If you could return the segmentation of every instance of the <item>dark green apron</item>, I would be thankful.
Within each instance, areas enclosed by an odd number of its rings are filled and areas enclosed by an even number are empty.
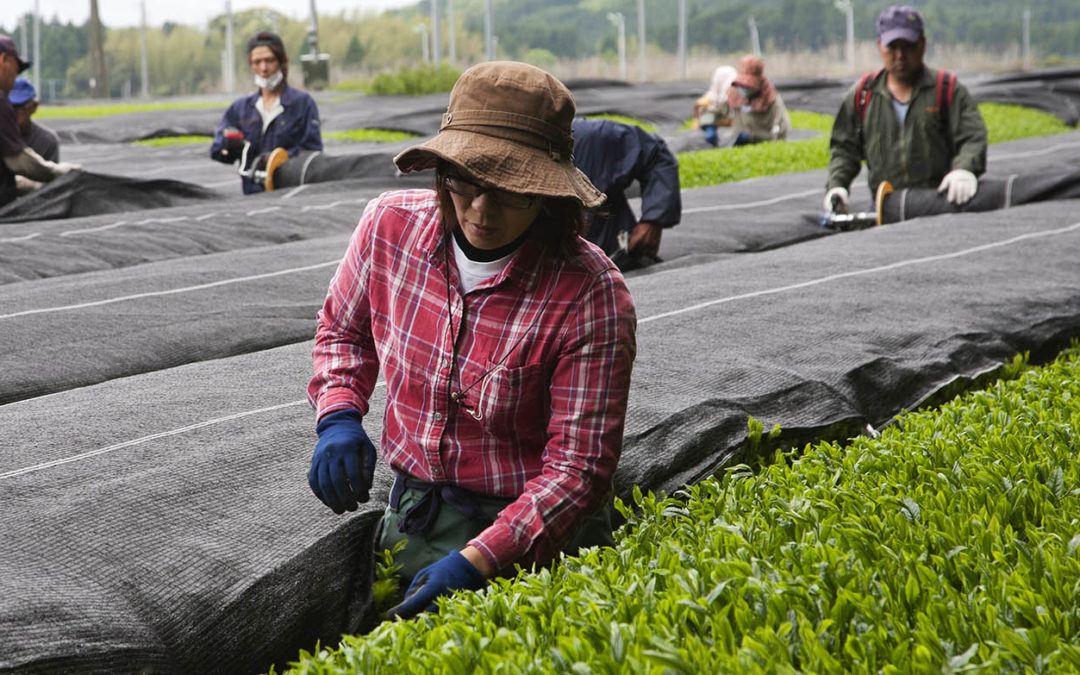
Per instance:
[[[454,550],[461,550],[473,538],[492,524],[502,510],[517,499],[488,497],[451,485],[429,483],[398,474],[391,493],[390,502],[376,531],[375,552],[391,548],[400,540],[407,540],[406,548],[395,557],[395,563],[402,565],[401,576],[403,580],[411,580],[419,570],[441,559]],[[571,555],[586,547],[612,544],[611,503],[605,499],[605,505],[583,520],[577,532],[563,551]],[[509,574],[514,571],[510,569],[502,572]]]

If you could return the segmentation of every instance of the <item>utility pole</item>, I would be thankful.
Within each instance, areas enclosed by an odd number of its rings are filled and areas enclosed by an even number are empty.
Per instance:
[[[23,15],[23,23],[21,31],[21,36],[20,54],[31,54],[30,28],[31,22],[31,17],[29,13]]]
[[[414,29],[417,32],[421,34],[422,50],[422,59],[425,64],[430,62],[429,49],[429,42],[428,29],[426,24],[421,23],[416,25]]]
[[[677,56],[679,80],[686,80],[687,25],[686,0],[678,0],[678,33]]]
[[[644,0],[637,0],[638,28],[638,58],[639,74],[638,78],[640,82],[645,82],[646,78],[646,42],[645,13]]]
[[[608,20],[616,27],[617,33],[617,49],[619,64],[620,79],[625,81],[627,77],[626,48],[625,21],[624,15],[620,12],[609,12],[607,15]]]
[[[432,62],[437,66],[441,61],[440,27],[439,12],[439,0],[431,0],[430,4],[431,8],[431,31],[432,53]]]
[[[316,0],[310,0],[310,23],[308,35],[308,45],[311,53],[318,53],[318,16],[316,4]]]
[[[226,93],[233,93],[235,90],[235,75],[236,69],[234,59],[234,22],[232,10],[231,0],[225,0],[226,22],[226,34],[225,38],[224,63],[225,72],[224,82]]]
[[[846,33],[845,54],[848,68],[851,73],[856,72],[855,55],[854,18],[853,4],[852,0],[834,0],[834,6],[839,10],[845,13],[846,23]]]
[[[485,0],[485,17],[484,24],[485,46],[485,57],[487,61],[495,60],[494,24],[493,6],[493,0]]]
[[[142,98],[149,98],[149,74],[147,36],[147,30],[146,7],[145,0],[140,2],[141,8],[141,22],[140,43],[141,65],[140,75],[141,81],[141,94]]]
[[[33,51],[33,82],[36,87],[41,88],[42,84],[41,73],[41,51],[40,40],[41,36],[40,21],[40,0],[35,0],[34,7]]]
[[[748,20],[749,31],[750,31],[752,53],[759,56],[761,55],[760,43],[758,30],[754,16],[752,14]]]
[[[448,40],[449,60],[452,65],[456,65],[457,60],[456,47],[456,42],[454,12],[454,0],[447,0],[447,10]]]
[[[1032,65],[1030,47],[1030,28],[1031,12],[1030,8],[1025,8],[1023,12],[1023,46],[1022,50],[1023,60],[1023,70],[1030,70]]]
[[[103,31],[100,20],[97,0],[90,0],[89,36],[91,68],[91,95],[95,98],[103,98],[108,96],[109,90],[107,72],[103,48]]]

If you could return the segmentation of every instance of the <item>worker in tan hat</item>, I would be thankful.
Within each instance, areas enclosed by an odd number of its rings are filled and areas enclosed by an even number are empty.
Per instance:
[[[765,74],[765,63],[761,57],[752,54],[741,57],[736,65],[736,75],[728,91],[728,107],[720,113],[733,116],[736,135],[734,146],[771,140],[785,140],[791,126],[790,117],[782,98],[776,88]]]
[[[394,158],[401,172],[434,169],[435,189],[387,192],[367,205],[319,313],[308,394],[317,414],[317,440],[308,477],[312,492],[338,514],[368,500],[377,453],[394,472],[395,480],[376,540],[377,552],[407,542],[395,559],[410,584],[403,600],[389,615],[407,618],[434,607],[435,598],[460,589],[479,589],[493,576],[512,572],[515,565],[546,564],[561,552],[610,542],[611,480],[620,456],[631,369],[635,353],[635,310],[621,273],[603,251],[580,236],[584,207],[598,206],[604,197],[572,162],[575,105],[569,90],[552,75],[524,63],[488,62],[468,69],[455,84],[438,135]],[[378,453],[363,424],[380,370],[385,382],[385,407]]]

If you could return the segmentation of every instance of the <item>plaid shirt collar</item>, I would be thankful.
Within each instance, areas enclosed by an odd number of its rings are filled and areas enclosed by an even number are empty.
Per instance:
[[[524,292],[532,292],[536,287],[540,277],[543,259],[547,246],[532,235],[525,242],[511,261],[499,276],[491,283],[494,287],[506,281],[516,285]],[[448,239],[442,224],[438,218],[438,209],[434,208],[423,224],[426,233],[418,241],[420,252],[434,267],[441,270],[444,274],[448,274],[445,263],[448,257]]]

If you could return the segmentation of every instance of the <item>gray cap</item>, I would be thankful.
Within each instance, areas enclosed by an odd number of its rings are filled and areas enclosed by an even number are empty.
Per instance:
[[[4,35],[0,35],[0,53],[11,55],[15,58],[19,65],[18,73],[21,73],[31,66],[31,62],[25,61],[19,57],[18,49],[14,40],[10,36]]]
[[[881,44],[887,45],[896,40],[903,40],[914,43],[919,41],[924,35],[924,28],[923,19],[920,13],[912,7],[907,5],[893,5],[882,11],[877,20],[877,34]]]

